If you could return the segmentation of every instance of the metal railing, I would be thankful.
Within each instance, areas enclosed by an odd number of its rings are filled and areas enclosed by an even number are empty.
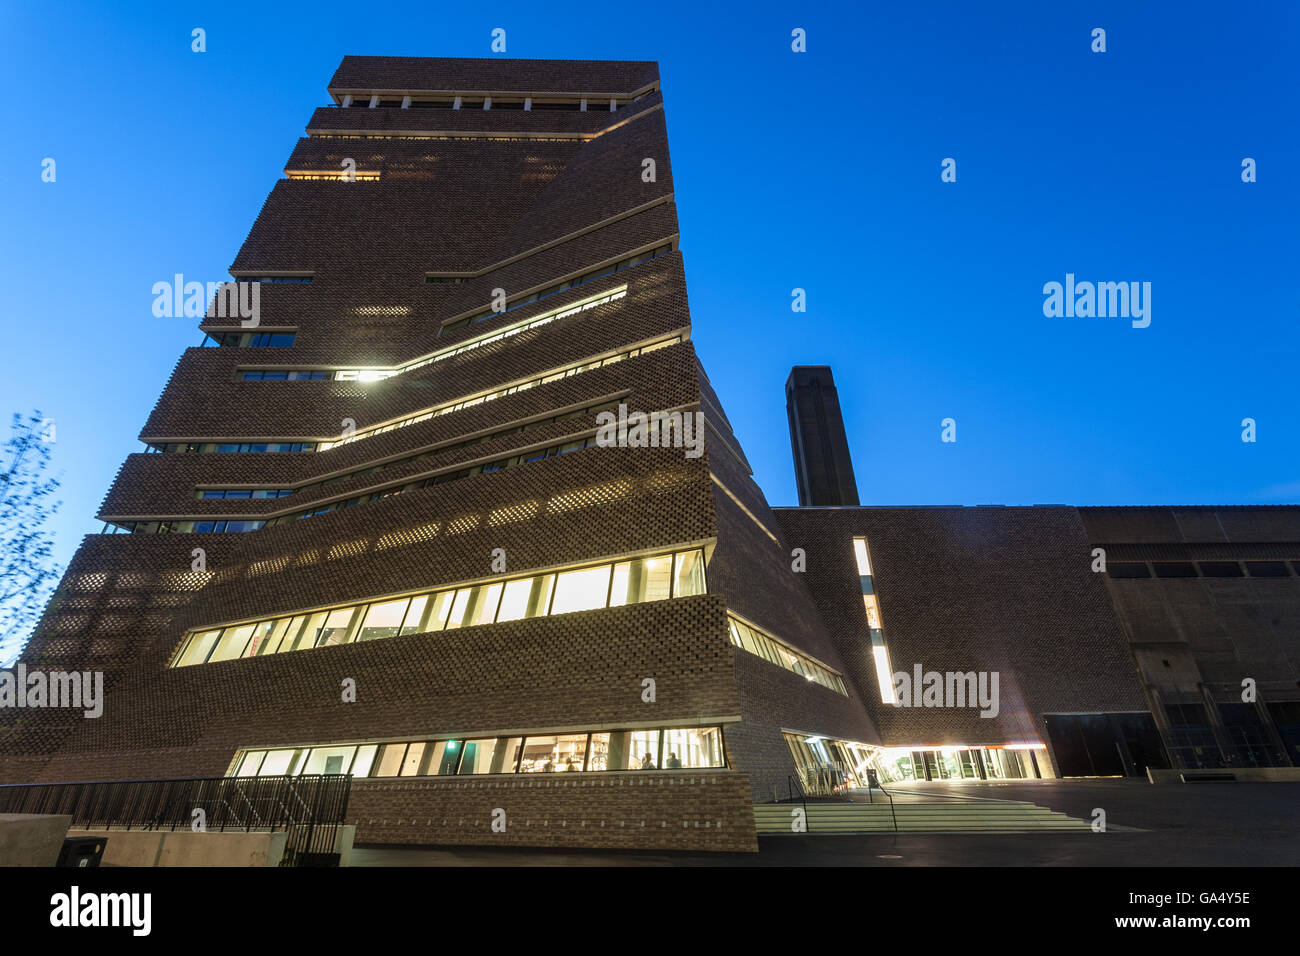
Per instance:
[[[310,774],[301,776],[200,778],[0,785],[0,813],[70,814],[73,827],[88,829],[243,831],[287,831],[287,838],[281,866],[326,865],[337,863],[336,840],[344,821],[350,796],[351,776],[342,774]]]
[[[807,820],[807,807],[806,794],[802,785],[795,775],[787,775],[787,782],[789,794],[789,801],[793,803],[797,798],[802,805],[804,812],[804,819]]]
[[[880,784],[878,773],[875,769],[866,769],[868,799],[869,803],[873,802],[871,794],[873,788],[879,790],[888,798],[891,811],[891,818],[895,833],[898,833],[898,827],[894,802],[893,795]]]
[[[796,764],[802,788],[807,796],[845,800],[852,800],[849,795],[851,776],[845,767],[835,762],[815,765]]]

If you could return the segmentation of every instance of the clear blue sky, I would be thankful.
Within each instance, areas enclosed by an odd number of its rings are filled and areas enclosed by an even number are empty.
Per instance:
[[[1298,5],[1281,1],[1225,4],[1046,3],[706,4],[161,3],[128,5],[9,1],[0,12],[0,71],[6,95],[7,173],[0,182],[6,373],[0,380],[0,412],[40,408],[57,422],[56,466],[64,472],[64,511],[55,524],[61,562],[98,523],[92,517],[183,348],[201,341],[190,320],[153,318],[151,284],[171,276],[222,278],[343,54],[488,56],[491,29],[507,29],[508,57],[658,59],[661,67],[696,345],[771,502],[795,503],[782,387],[791,364],[833,365],[864,504],[1300,503],[1298,216]],[[1070,271],[1087,280],[1152,282],[1152,326],[1140,331],[1121,319],[1044,318],[1042,286]],[[791,288],[808,290],[808,313],[790,312]],[[957,419],[957,444],[939,442],[942,418]],[[190,30],[206,28],[208,53],[190,52]],[[940,183],[942,158],[957,159],[958,182]],[[808,31],[808,53],[790,52],[792,28]],[[1092,28],[1107,29],[1107,53],[1090,52]],[[40,182],[42,158],[57,159],[57,183]],[[1240,162],[1257,159],[1258,183],[1241,183]],[[1258,421],[1257,443],[1240,441],[1242,418]]]

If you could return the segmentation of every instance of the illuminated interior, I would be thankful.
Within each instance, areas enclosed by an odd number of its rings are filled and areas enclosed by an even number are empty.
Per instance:
[[[171,666],[180,667],[393,637],[408,634],[433,632],[527,618],[596,609],[706,593],[704,552],[696,549],[667,554],[641,557],[583,568],[455,587],[409,596],[387,599],[190,632]]]
[[[915,782],[939,781],[1032,779],[1051,776],[1051,770],[1043,756],[1046,746],[1040,742],[975,745],[924,745],[887,747],[785,731],[784,736],[792,754],[805,794],[826,795],[843,790],[867,788],[870,770],[881,785]]]
[[[887,646],[885,642],[878,600],[875,594],[869,554],[865,538],[857,537],[853,539],[853,548],[860,580],[871,643],[872,654],[882,702],[890,704],[896,703],[892,667]]]
[[[248,750],[237,751],[227,776],[294,776],[304,774],[349,774],[361,778],[567,772],[674,770],[726,767],[721,727],[701,726],[587,732],[541,733],[516,736],[447,739]]]

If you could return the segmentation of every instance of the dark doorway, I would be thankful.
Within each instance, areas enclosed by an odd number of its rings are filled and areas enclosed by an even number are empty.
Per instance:
[[[1147,767],[1167,767],[1159,736],[1151,716],[1145,713],[1118,714],[1045,714],[1046,725],[1061,776],[1144,776]]]

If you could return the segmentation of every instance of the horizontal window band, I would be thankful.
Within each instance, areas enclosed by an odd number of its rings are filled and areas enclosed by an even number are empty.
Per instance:
[[[475,582],[311,610],[295,611],[238,623],[188,630],[168,667],[177,668],[418,634],[434,634],[449,630],[707,594],[705,549],[694,547],[518,575],[486,577]]]

